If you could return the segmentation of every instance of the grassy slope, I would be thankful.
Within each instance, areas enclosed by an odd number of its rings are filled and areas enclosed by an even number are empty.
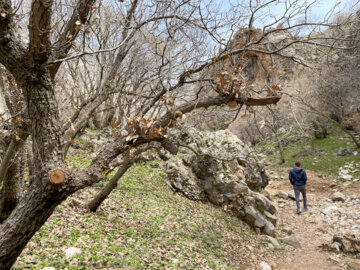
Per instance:
[[[256,256],[266,259],[266,257],[280,255],[282,251],[269,250],[264,243],[266,237],[255,235],[250,228],[218,207],[208,204],[194,202],[170,191],[165,182],[162,169],[146,165],[134,167],[123,177],[118,188],[111,195],[111,200],[106,200],[97,213],[93,214],[87,212],[78,204],[87,202],[100,188],[90,188],[73,196],[63,203],[29,243],[19,259],[15,269],[39,269],[46,266],[52,266],[58,269],[118,269],[122,266],[131,266],[137,269],[256,269],[257,260]],[[79,247],[83,253],[70,260],[65,259],[64,250],[70,246]],[[72,160],[74,164],[86,165],[86,161]]]
[[[339,168],[350,162],[357,163],[360,168],[360,148],[357,155],[337,156],[340,147],[345,148],[353,148],[355,147],[352,141],[347,136],[347,135],[336,126],[332,126],[329,131],[330,135],[324,139],[318,139],[314,141],[314,146],[318,153],[307,156],[296,156],[296,154],[306,151],[311,147],[311,139],[302,139],[286,147],[285,151],[285,164],[279,165],[279,154],[277,153],[268,156],[268,159],[274,168],[287,167],[292,167],[296,161],[300,161],[304,168],[333,176],[337,176]],[[261,148],[274,148],[276,144],[272,143],[273,144],[262,145]],[[360,177],[360,172],[356,172],[353,176]]]

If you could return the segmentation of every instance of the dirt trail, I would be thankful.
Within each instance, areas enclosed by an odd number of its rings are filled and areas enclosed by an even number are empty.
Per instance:
[[[289,200],[285,200],[275,196],[279,191],[292,192],[292,188],[288,181],[285,177],[279,181],[274,182],[269,186],[266,189],[270,194],[278,210],[277,216],[280,218],[280,228],[285,227],[291,228],[299,240],[302,248],[296,249],[286,244],[283,259],[272,262],[273,269],[278,270],[287,270],[291,269],[302,270],[310,270],[314,269],[319,270],[330,270],[347,269],[348,257],[342,254],[337,254],[323,251],[319,246],[324,243],[328,242],[332,236],[332,230],[337,228],[324,226],[324,222],[319,222],[320,217],[318,212],[322,209],[324,202],[328,202],[334,188],[347,195],[360,194],[360,185],[356,184],[336,183],[335,180],[319,178],[315,172],[308,171],[307,195],[309,211],[296,215],[295,211],[296,209],[295,201]]]

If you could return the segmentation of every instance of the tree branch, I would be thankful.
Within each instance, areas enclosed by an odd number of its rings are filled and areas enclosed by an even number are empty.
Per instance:
[[[29,21],[29,55],[32,60],[40,64],[44,63],[48,58],[50,54],[51,42],[50,43],[51,20],[53,0],[33,0],[32,2]]]
[[[30,76],[30,74],[25,67],[24,60],[26,56],[26,51],[24,47],[20,41],[16,36],[14,31],[15,29],[15,25],[13,19],[13,14],[10,0],[1,0],[0,3],[0,61],[6,68],[14,77],[19,82],[24,82],[26,78]]]
[[[57,61],[55,60],[66,58],[67,55],[71,48],[71,43],[77,36],[80,31],[81,27],[77,24],[78,20],[82,25],[86,23],[89,14],[93,4],[95,3],[95,0],[79,0],[75,8],[71,17],[65,26],[64,29],[60,35],[58,41],[54,45],[54,52],[52,56],[52,60],[53,64],[50,68],[51,77],[54,78],[62,62],[63,61]]]

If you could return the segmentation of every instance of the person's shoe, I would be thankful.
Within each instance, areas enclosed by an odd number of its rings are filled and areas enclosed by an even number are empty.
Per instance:
[[[308,208],[304,208],[303,211],[304,212],[308,211]]]
[[[299,211],[298,209],[296,212],[297,215],[300,215],[301,213],[300,209]]]

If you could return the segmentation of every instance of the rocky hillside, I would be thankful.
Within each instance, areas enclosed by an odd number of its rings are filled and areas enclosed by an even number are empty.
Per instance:
[[[154,161],[143,165],[134,167],[120,180],[120,184],[95,214],[88,213],[83,207],[101,188],[100,186],[91,188],[76,194],[62,204],[26,247],[14,269],[41,269],[45,267],[53,267],[57,269],[250,269],[260,269],[261,262],[282,256],[283,252],[281,248],[270,248],[267,243],[268,239],[265,235],[259,234],[236,217],[225,212],[221,208],[206,202],[196,202],[170,190],[166,183],[165,174],[161,161]]]
[[[59,206],[53,215],[30,242],[15,265],[14,269],[223,269],[267,270],[272,269],[358,269],[360,247],[358,239],[360,227],[359,220],[360,185],[349,181],[345,182],[309,171],[308,197],[309,211],[295,216],[295,205],[287,178],[288,168],[274,167],[269,177],[266,173],[260,158],[247,146],[227,131],[203,133],[193,129],[186,129],[173,135],[181,137],[184,143],[176,157],[165,152],[165,162],[152,153],[144,154],[144,162],[132,167],[121,179],[118,187],[100,207],[96,213],[90,213],[83,207],[106,183],[100,183],[96,186],[75,194]],[[68,160],[69,166],[87,167],[91,158],[87,149],[100,147],[109,140],[96,131],[87,130],[85,135],[75,141]]]

